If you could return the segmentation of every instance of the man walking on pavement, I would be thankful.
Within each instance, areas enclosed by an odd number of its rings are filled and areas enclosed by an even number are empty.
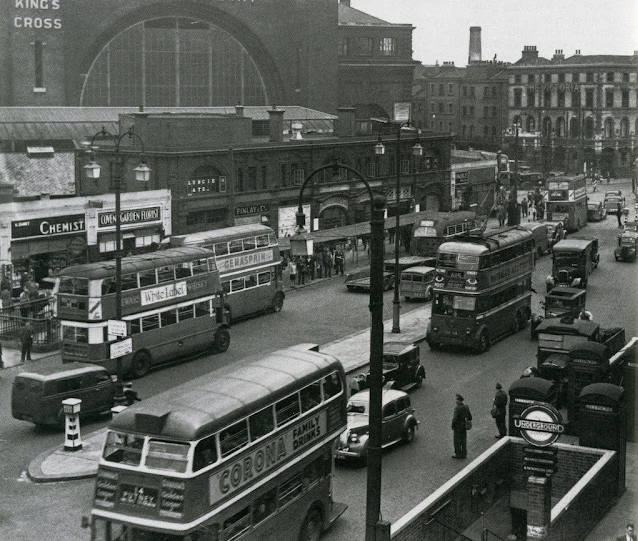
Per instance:
[[[453,440],[455,453],[451,458],[460,459],[465,459],[467,456],[467,432],[468,426],[471,426],[472,416],[470,412],[469,407],[464,404],[464,399],[461,394],[456,394],[456,405],[454,411],[452,422]]]
[[[494,417],[498,431],[498,433],[495,437],[499,439],[507,435],[507,430],[505,421],[506,415],[506,408],[508,400],[507,393],[504,392],[500,383],[496,383],[496,391],[492,411],[492,416]]]
[[[623,227],[622,223],[622,219],[621,219],[623,214],[622,203],[618,202],[617,207],[617,213],[618,227],[621,228]]]
[[[31,323],[27,322],[23,328],[21,335],[21,359],[23,363],[26,360],[31,361],[31,349],[33,342],[33,333],[31,327]]]

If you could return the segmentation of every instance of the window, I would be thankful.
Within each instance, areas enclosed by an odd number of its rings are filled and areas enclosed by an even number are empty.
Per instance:
[[[377,176],[378,176],[377,163],[374,159],[368,158],[366,158],[366,175],[369,177],[373,178]]]
[[[465,117],[467,116],[467,108],[468,107],[464,106],[462,108],[462,116]]]
[[[215,436],[210,436],[197,443],[194,453],[193,464],[193,471],[197,471],[217,461],[217,453],[215,440]]]
[[[444,85],[443,83],[439,83],[438,92],[439,96],[444,96]]]
[[[485,106],[484,109],[483,117],[486,118],[490,117],[489,116],[489,107]]]
[[[243,251],[247,251],[255,249],[256,245],[255,237],[249,237],[242,239],[243,241]]]
[[[348,56],[349,52],[348,45],[348,39],[346,38],[341,37],[338,41],[338,52],[339,56]]]
[[[611,83],[615,82],[614,81],[614,73],[612,72],[607,72],[606,75],[606,82]]]
[[[453,83],[449,83],[448,86],[448,95],[453,95],[454,93],[454,88]]]
[[[397,54],[396,38],[386,37],[388,38],[382,38],[380,42],[380,54],[383,56],[393,56]]]
[[[292,478],[288,481],[282,484],[279,488],[279,506],[282,507],[297,498],[302,492],[301,472]]]
[[[177,323],[177,313],[175,309],[160,312],[160,319],[161,327],[165,327]]]
[[[182,306],[177,308],[177,312],[179,321],[183,321],[194,318],[194,312],[193,305],[188,305],[186,306]]]
[[[36,40],[34,44],[34,63],[35,77],[34,86],[39,89],[44,88],[43,75],[43,42],[40,40]]]
[[[141,318],[142,326],[142,332],[147,332],[159,328],[159,314],[152,314]]]
[[[354,38],[349,41],[352,47],[352,53],[357,56],[371,56],[373,53],[373,38],[369,37],[361,37],[357,38]]]
[[[138,273],[139,279],[139,284],[141,288],[144,287],[155,285],[157,284],[155,269],[151,269],[153,270],[141,271]]]
[[[136,435],[113,432],[108,431],[103,453],[103,458],[107,461],[132,465],[136,466],[140,464],[141,455],[144,442],[144,438]]]
[[[250,507],[246,507],[228,519],[223,523],[222,536],[225,541],[229,541],[237,537],[251,527],[251,516]]]
[[[285,424],[296,417],[300,415],[299,398],[297,394],[294,394],[276,403],[275,408],[277,426],[281,426]]]
[[[208,273],[208,263],[207,259],[200,259],[192,261],[192,272],[193,276],[204,274]]]
[[[448,104],[448,113],[451,114],[453,113],[453,104],[454,103],[450,102]]]
[[[256,237],[256,246],[257,248],[269,246],[271,243],[268,235],[260,235]]]
[[[295,185],[301,185],[303,182],[305,178],[305,171],[304,167],[297,164],[293,164],[292,167],[293,181]]]
[[[392,402],[388,404],[386,404],[383,408],[383,418],[384,420],[395,416],[397,412],[396,403],[397,402]]]
[[[473,87],[470,87],[470,97],[473,98],[475,97],[475,87],[471,86]]]
[[[462,89],[463,97],[467,97],[467,90],[468,90],[466,86],[463,86]]]
[[[443,102],[439,102],[438,105],[438,111],[439,113],[443,113],[444,111],[444,104]]]
[[[237,182],[236,183],[237,188],[237,192],[244,192],[245,190],[245,185],[244,172],[242,168],[237,168],[236,177]]]
[[[558,107],[565,107],[565,92],[559,90],[557,94],[557,103]]]
[[[231,290],[232,292],[239,291],[244,289],[244,278],[239,278],[231,281]]]
[[[313,408],[318,405],[321,401],[321,391],[319,382],[316,382],[304,388],[300,392],[302,412],[305,412]]]
[[[580,73],[576,72],[572,74],[572,82],[574,83],[578,83],[580,80]]]
[[[63,293],[88,296],[88,287],[89,283],[88,279],[82,278],[77,278],[61,277],[59,287],[59,293]]]
[[[336,373],[329,376],[323,379],[323,387],[324,401],[338,394],[342,391],[341,385],[341,381]]]
[[[571,96],[571,106],[574,107],[580,107],[581,103],[581,95],[580,90],[573,90]]]
[[[585,107],[591,108],[594,107],[594,89],[589,88],[585,90]]]
[[[257,276],[253,274],[245,277],[245,287],[246,289],[256,287],[257,285]]]
[[[229,253],[228,249],[228,245],[227,241],[222,243],[218,243],[214,245],[214,249],[216,256],[225,255]]]
[[[280,180],[281,186],[287,186],[289,181],[288,172],[288,164],[282,163],[280,167]]]
[[[514,91],[514,107],[521,107],[522,105],[522,89],[520,88],[515,88]]]
[[[168,266],[164,266],[157,269],[157,282],[161,284],[161,283],[173,281],[175,280],[175,267],[172,265]]]
[[[551,99],[552,94],[551,89],[545,89],[543,93],[543,102],[545,106],[546,107],[550,107],[552,106]]]
[[[248,431],[247,420],[245,419],[238,422],[221,431],[219,435],[221,455],[223,457],[227,456],[247,445],[248,445]]]
[[[243,243],[242,239],[234,239],[236,240],[231,240],[229,243],[229,251],[231,254],[236,253],[238,253],[243,251]]]
[[[516,74],[514,79],[515,84],[520,84],[522,80],[522,78],[521,74]]]
[[[558,82],[560,83],[564,83],[565,81],[565,73],[559,73],[558,76]]]
[[[63,340],[75,342],[80,343],[88,343],[88,328],[78,327],[67,325],[63,325]]]
[[[276,489],[273,489],[256,499],[253,504],[253,525],[256,525],[275,512],[277,503],[276,493]]]
[[[259,285],[268,284],[270,283],[271,279],[271,275],[270,271],[265,271],[267,272],[262,272],[257,275],[258,283]]]
[[[268,168],[267,170],[267,165],[262,165],[261,168],[261,180],[259,188],[260,189],[264,190],[268,188],[267,180],[268,176],[267,174]]]
[[[195,317],[202,317],[211,316],[211,310],[210,301],[202,301],[194,304],[195,312]]]
[[[586,75],[586,81],[587,83],[591,83],[595,82],[594,72],[587,72]]]
[[[624,109],[629,107],[629,91],[627,90],[622,90],[621,99],[621,105]]]
[[[257,170],[255,166],[249,166],[247,172],[247,188],[246,186],[247,191],[255,191],[257,188]]]
[[[614,89],[609,89],[609,88],[605,90],[605,106],[610,108],[613,107],[614,103]]]
[[[497,109],[494,105],[492,108],[492,116],[494,119],[497,115]]]
[[[189,444],[168,442],[150,439],[149,444],[148,453],[145,460],[145,464],[150,468],[184,473],[187,468],[187,456],[189,449]]]
[[[250,416],[249,422],[251,441],[254,441],[264,436],[273,431],[274,427],[274,421],[272,407],[268,407]]]

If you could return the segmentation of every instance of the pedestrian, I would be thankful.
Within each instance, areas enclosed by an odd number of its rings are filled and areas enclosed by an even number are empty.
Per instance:
[[[525,217],[528,215],[528,203],[526,198],[523,198],[522,203],[521,201],[522,216]]]
[[[7,288],[3,288],[0,292],[0,305],[3,309],[7,309],[11,307],[13,303],[10,290],[6,289]]]
[[[456,404],[453,415],[452,424],[454,449],[455,453],[451,458],[460,459],[465,459],[467,456],[467,431],[471,426],[472,416],[468,406],[464,404],[464,399],[461,394],[456,394]]]
[[[505,221],[506,214],[505,213],[505,208],[503,204],[504,203],[499,203],[497,207],[497,216],[499,224],[499,226],[503,226]]]
[[[597,190],[597,186],[598,182],[596,178],[595,177],[592,184],[593,188],[593,190],[591,191],[596,192]]]
[[[13,287],[12,282],[10,278],[6,275],[3,275],[0,281],[0,289],[7,289],[11,294]]]
[[[507,435],[507,430],[505,421],[506,415],[506,408],[508,400],[508,396],[502,389],[501,383],[496,382],[496,391],[491,413],[492,416],[495,420],[498,431],[498,433],[495,437],[499,439]]]
[[[305,262],[303,257],[297,257],[297,285],[304,285],[306,277],[306,267]]]
[[[618,202],[617,207],[617,213],[616,211],[618,223],[618,227],[621,228],[623,227],[622,223],[622,219],[621,219],[623,214],[622,203],[620,202]]]
[[[544,204],[541,202],[540,201],[537,205],[537,215],[539,220],[542,220],[544,217]]]
[[[33,342],[33,333],[30,322],[27,322],[22,330],[21,337],[21,358],[22,362],[26,361],[31,361],[31,350]]]
[[[312,256],[307,256],[306,259],[307,279],[310,281],[315,279],[315,268]]]
[[[628,523],[626,527],[626,532],[622,535],[617,537],[616,540],[619,541],[636,541],[637,539],[636,535],[634,533],[634,524],[632,523]]]
[[[537,214],[536,206],[534,206],[532,205],[529,210],[528,217],[528,222],[531,221],[535,221],[536,219],[536,212]]]
[[[2,357],[2,344],[0,341],[0,369],[3,369],[4,367],[4,365]]]
[[[323,269],[324,269],[323,273],[325,278],[331,278],[332,274],[332,269],[333,261],[330,253],[326,247],[323,253]]]
[[[340,275],[343,276],[344,274],[345,259],[345,255],[343,251],[342,250],[338,250],[335,255],[335,273]]]
[[[288,268],[291,285],[293,287],[295,286],[296,280],[297,270],[297,266],[294,260],[294,259],[291,258],[288,264]]]
[[[365,374],[360,374],[357,376],[353,377],[350,383],[350,389],[351,393],[350,396],[352,396],[365,388]]]

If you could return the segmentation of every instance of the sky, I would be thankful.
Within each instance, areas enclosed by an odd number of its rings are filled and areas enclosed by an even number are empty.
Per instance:
[[[519,60],[524,46],[535,45],[541,57],[551,58],[557,49],[562,49],[567,58],[580,49],[583,55],[598,54],[632,55],[638,48],[638,1],[633,0],[383,0],[351,0],[351,7],[392,23],[410,24],[415,27],[413,34],[413,58],[425,64],[452,61],[458,66],[467,66],[469,41],[469,27],[481,26],[482,60],[492,60],[497,54],[497,60],[512,62]]]

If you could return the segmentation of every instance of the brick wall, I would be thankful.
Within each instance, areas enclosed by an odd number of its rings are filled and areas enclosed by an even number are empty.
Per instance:
[[[489,507],[508,491],[509,467],[509,440],[502,439],[465,468],[407,514],[392,525],[391,534],[393,541],[421,541],[425,539],[434,539],[444,541],[458,539],[456,532],[463,531],[479,518]]]

